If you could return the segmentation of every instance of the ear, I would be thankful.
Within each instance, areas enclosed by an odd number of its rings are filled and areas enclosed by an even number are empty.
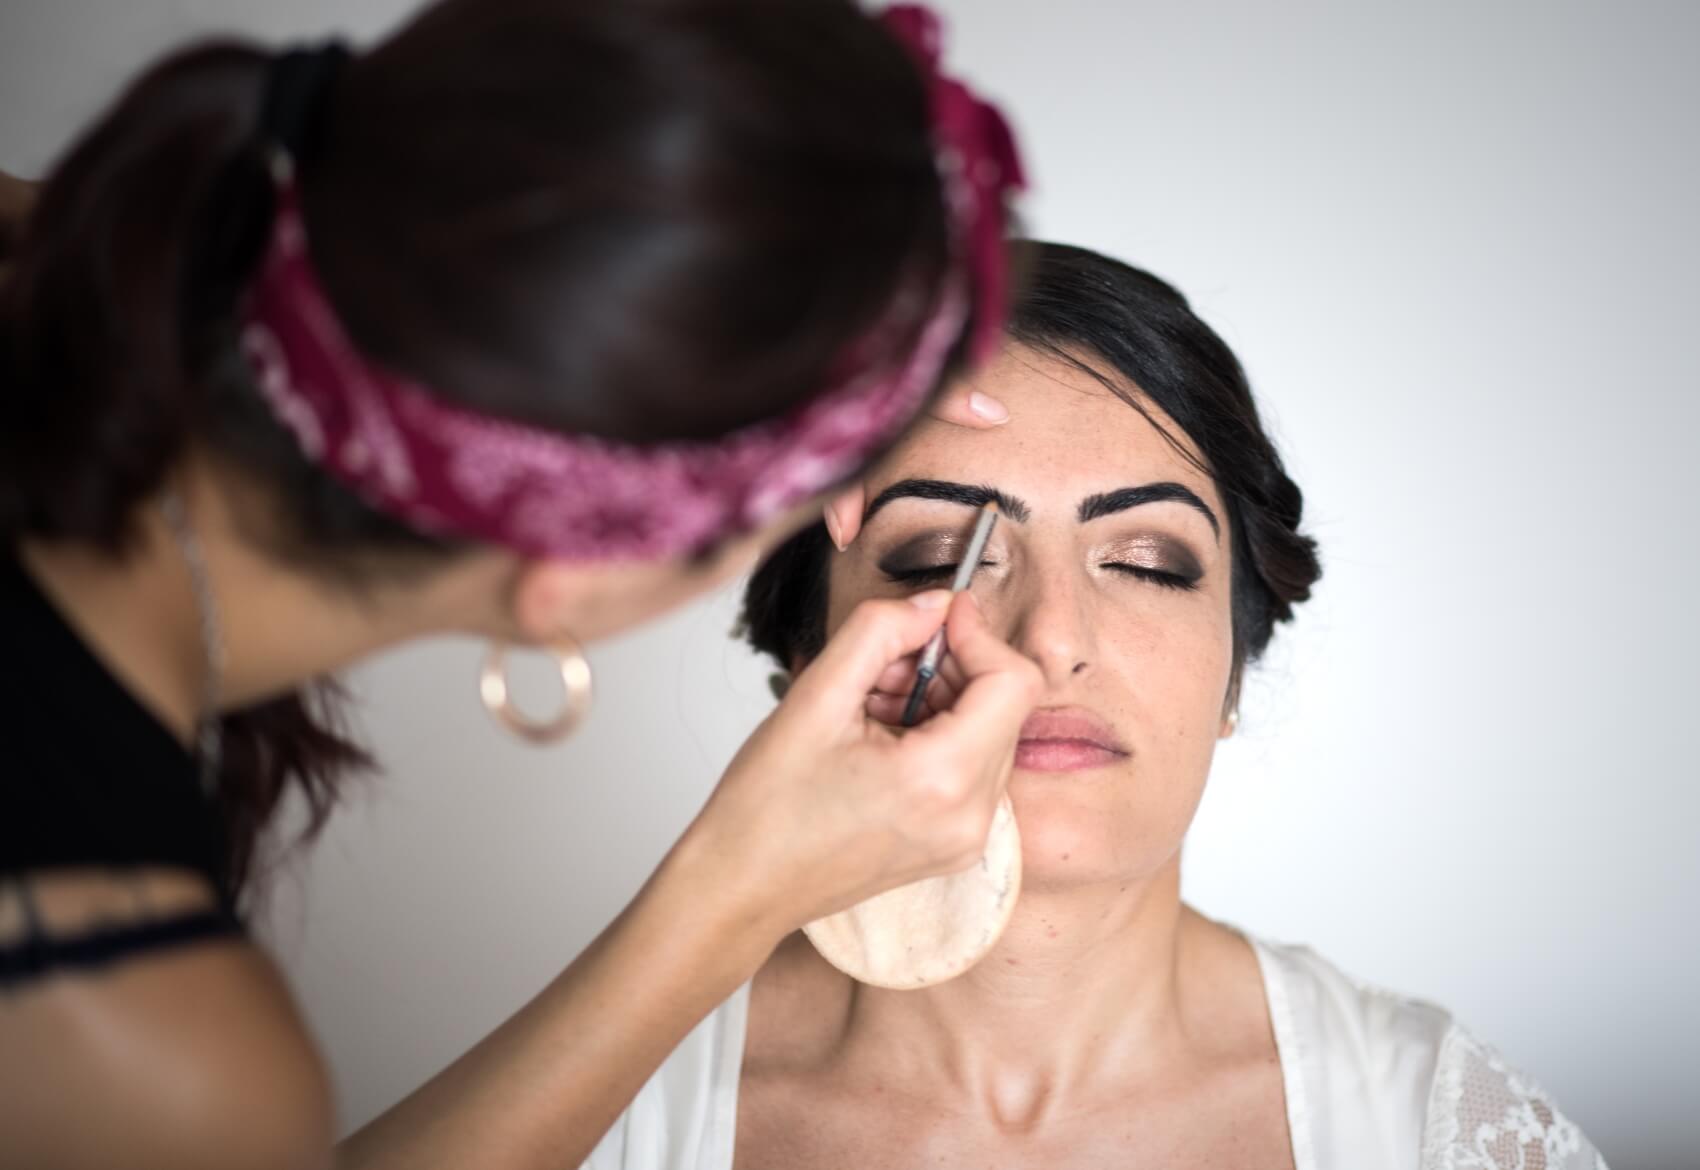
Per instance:
[[[1218,739],[1226,739],[1234,734],[1238,726],[1241,691],[1242,667],[1236,666],[1232,674],[1223,705],[1218,734]]]
[[[529,642],[543,642],[567,633],[584,644],[634,627],[707,592],[744,567],[760,550],[753,537],[728,542],[712,556],[696,563],[678,560],[584,563],[543,560],[524,562],[512,578],[509,597],[510,621],[518,636]]]
[[[714,580],[706,574],[675,562],[583,563],[543,560],[524,563],[513,579],[510,597],[511,621],[520,638],[529,643],[542,643],[566,633],[584,644],[629,629],[692,598]]]
[[[530,561],[520,567],[513,581],[510,602],[512,624],[525,642],[541,642],[565,632],[577,634],[576,626],[586,614],[596,608],[600,589],[592,576],[581,568],[557,561]]]

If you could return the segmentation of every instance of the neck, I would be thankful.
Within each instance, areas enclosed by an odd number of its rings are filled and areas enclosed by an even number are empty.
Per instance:
[[[1021,1129],[1076,1107],[1106,1075],[1121,1080],[1173,1065],[1173,1055],[1185,1040],[1177,973],[1184,940],[1197,917],[1180,905],[1178,856],[1149,879],[1054,891],[1024,889],[1013,920],[995,949],[964,976],[924,991],[893,991],[857,986],[842,1052],[849,1061],[867,1053],[880,1062],[885,1076],[957,1095],[966,1109],[986,1112],[1000,1125]]]
[[[244,707],[283,694],[383,647],[432,628],[434,607],[414,591],[369,598],[318,576],[281,566],[240,532],[239,517],[263,515],[245,495],[245,484],[205,460],[192,459],[172,478],[203,556],[224,646],[218,701],[222,711]],[[138,509],[134,544],[119,558],[84,543],[26,541],[20,550],[24,566],[107,667],[178,737],[188,744],[202,712],[208,681],[208,659],[193,581],[181,546],[163,516],[158,499]]]

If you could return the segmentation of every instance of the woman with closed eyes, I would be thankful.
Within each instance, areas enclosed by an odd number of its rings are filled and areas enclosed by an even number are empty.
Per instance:
[[[1320,574],[1315,545],[1301,530],[1302,499],[1264,431],[1237,359],[1173,289],[1149,275],[1085,250],[1038,243],[1002,356],[970,382],[1009,405],[1010,423],[978,434],[927,423],[907,437],[816,525],[779,548],[751,579],[744,615],[751,642],[800,673],[859,602],[948,584],[981,504],[993,499],[1002,513],[971,586],[988,623],[1041,668],[1045,690],[1022,727],[1008,791],[1020,830],[1024,876],[1013,918],[995,948],[963,976],[917,991],[857,984],[795,935],[673,1055],[587,1164],[596,1170],[643,1165],[716,1170],[811,1166],[1288,1167],[1294,1170],[1597,1168],[1604,1161],[1539,1088],[1434,1006],[1364,987],[1306,948],[1273,944],[1202,916],[1182,901],[1180,855],[1219,740],[1233,733],[1242,677]],[[891,668],[868,703],[877,718],[896,724],[913,675],[913,662]],[[928,697],[931,714],[947,718],[954,699],[949,659]]]

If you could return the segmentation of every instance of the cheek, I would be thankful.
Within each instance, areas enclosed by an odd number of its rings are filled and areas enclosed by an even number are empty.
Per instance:
[[[1201,727],[1208,728],[1212,737],[1218,727],[1232,671],[1233,637],[1230,611],[1226,597],[1207,596],[1141,598],[1131,604],[1113,596],[1097,598],[1092,615],[1103,683],[1132,704],[1130,715],[1140,726],[1140,733],[1161,742],[1188,739]]]
[[[1148,606],[1098,606],[1095,616],[1099,662],[1084,697],[1128,734],[1134,754],[1119,765],[1070,783],[1047,776],[1021,776],[1011,789],[1023,838],[1025,868],[1035,888],[1114,878],[1138,879],[1159,872],[1179,851],[1201,799],[1215,749],[1232,662],[1232,633],[1225,603],[1184,608],[1153,603]]]

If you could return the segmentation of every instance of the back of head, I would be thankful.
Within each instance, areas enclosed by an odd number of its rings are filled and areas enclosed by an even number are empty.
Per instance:
[[[943,273],[947,239],[921,79],[900,45],[846,0],[445,0],[342,69],[325,95],[313,147],[298,169],[312,256],[347,332],[367,355],[466,406],[550,428],[635,442],[712,437],[791,408],[823,387],[830,360],[883,310],[900,277]],[[147,72],[51,173],[3,294],[0,531],[119,541],[128,513],[192,436],[225,436],[247,463],[301,488],[284,446],[275,452],[236,356],[233,315],[271,224],[272,188],[256,122],[269,55],[252,46],[220,43],[180,53]],[[327,536],[351,526],[381,540],[383,525],[323,522]]]
[[[716,436],[793,409],[822,391],[841,352],[887,312],[896,289],[940,288],[951,256],[923,77],[901,44],[846,0],[440,0],[381,44],[345,63],[324,88],[294,167],[313,264],[347,333],[367,357],[464,407],[544,428],[641,444]],[[269,241],[277,194],[258,120],[275,57],[256,45],[223,41],[178,52],[145,71],[51,171],[0,291],[0,545],[28,539],[84,541],[122,553],[136,514],[187,451],[204,449],[253,481],[276,506],[264,536],[276,557],[346,579],[440,555],[453,546],[376,511],[309,462],[257,393],[237,340],[240,303]],[[303,696],[290,695],[226,717],[223,804],[232,839],[232,884],[241,885],[258,831],[293,780],[322,819],[335,771],[361,756]]]

